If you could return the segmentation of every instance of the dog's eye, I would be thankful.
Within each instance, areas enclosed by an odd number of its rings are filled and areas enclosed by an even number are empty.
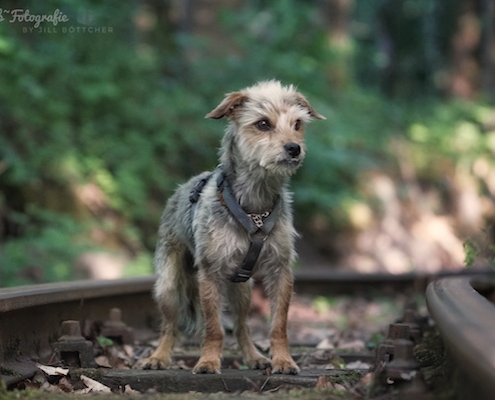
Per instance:
[[[260,131],[269,131],[271,128],[271,126],[268,120],[264,119],[255,123],[255,127]]]
[[[301,127],[301,120],[297,119],[299,120],[296,120],[295,125],[294,127],[296,131],[299,131]]]

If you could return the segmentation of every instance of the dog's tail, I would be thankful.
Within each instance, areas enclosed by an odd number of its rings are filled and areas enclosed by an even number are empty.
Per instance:
[[[161,254],[159,253],[155,256],[155,261],[162,269],[158,276],[154,290],[154,297],[165,318],[175,316],[177,325],[180,332],[190,336],[197,334],[201,334],[204,326],[199,296],[198,284],[196,275],[197,271],[192,264],[192,258],[184,261],[180,268],[174,268],[161,262]],[[164,324],[168,324],[171,321],[163,320]]]
[[[187,278],[185,283],[178,288],[179,299],[179,305],[178,322],[179,330],[187,336],[199,335],[203,333],[204,325],[204,321],[200,302],[196,276]],[[196,275],[196,271],[192,271],[189,273]]]

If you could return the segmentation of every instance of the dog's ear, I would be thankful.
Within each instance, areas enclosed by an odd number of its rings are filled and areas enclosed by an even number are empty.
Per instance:
[[[204,117],[207,118],[219,119],[225,116],[230,118],[234,112],[236,108],[242,105],[244,101],[246,101],[247,97],[245,93],[239,92],[233,92],[228,94],[222,102],[213,110]]]
[[[310,116],[317,119],[325,120],[326,118],[315,110],[310,104],[304,96],[298,93],[297,97],[297,101],[300,106],[307,109]]]

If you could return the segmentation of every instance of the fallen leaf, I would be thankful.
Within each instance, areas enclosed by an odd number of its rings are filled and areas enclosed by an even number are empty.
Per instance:
[[[318,377],[316,385],[316,388],[323,389],[331,389],[334,387],[332,383],[329,381],[328,381],[326,376],[323,375]]]
[[[108,359],[109,358],[103,355],[95,358],[95,362],[96,362],[98,366],[105,368],[112,368]]]
[[[50,376],[67,376],[69,373],[69,369],[64,369],[59,367],[55,367],[38,364],[37,365],[37,366],[41,371]]]
[[[118,346],[113,346],[106,349],[105,353],[108,358],[108,362],[111,367],[115,369],[129,369],[130,365],[132,365],[132,359],[127,355],[125,351]]]
[[[73,391],[73,387],[72,385],[66,377],[64,377],[59,381],[57,386],[64,392],[68,393]]]
[[[140,394],[140,392],[131,388],[129,384],[128,384],[126,385],[125,385],[124,389],[124,393],[127,394]]]
[[[400,377],[404,380],[410,381],[411,380],[416,376],[417,371],[413,370],[414,371],[406,372],[401,373]]]
[[[345,362],[343,358],[339,356],[332,357],[331,364],[333,364],[336,369],[345,369]]]
[[[80,392],[85,393],[97,392],[102,393],[111,393],[111,389],[107,386],[104,385],[99,382],[92,379],[84,375],[81,375],[80,378],[84,383],[88,389],[84,389]]]
[[[346,341],[342,340],[338,345],[339,350],[340,349],[347,349],[360,350],[365,349],[366,346],[364,341],[362,340],[358,340]]]
[[[363,362],[359,360],[357,360],[346,364],[346,369],[354,369],[352,370],[359,369],[368,369],[371,367],[370,364]]]
[[[321,341],[320,341],[316,347],[316,349],[319,349],[330,350],[335,348],[334,344],[331,342],[329,338],[326,338]]]
[[[130,345],[126,344],[125,344],[122,346],[127,356],[131,358],[134,357],[134,347]]]

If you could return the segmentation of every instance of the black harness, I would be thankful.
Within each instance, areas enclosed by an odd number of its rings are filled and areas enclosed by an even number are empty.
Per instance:
[[[237,201],[223,172],[220,167],[196,183],[190,193],[189,199],[191,203],[191,221],[194,217],[196,204],[204,187],[217,170],[219,171],[217,181],[218,195],[222,204],[229,210],[231,214],[242,226],[249,236],[250,240],[250,244],[246,255],[242,263],[231,278],[231,282],[245,282],[252,277],[254,267],[258,259],[264,244],[268,236],[274,227],[280,211],[281,205],[281,200],[279,196],[272,211],[268,211],[261,214],[249,214],[245,212]]]

